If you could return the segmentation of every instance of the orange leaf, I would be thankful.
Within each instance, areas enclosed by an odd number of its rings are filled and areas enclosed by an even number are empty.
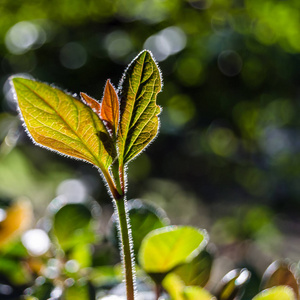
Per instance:
[[[94,113],[95,111],[100,118],[100,116],[101,106],[99,102],[96,100],[92,98],[86,94],[82,92],[80,94],[82,99],[89,107],[93,109]]]
[[[32,207],[30,202],[26,200],[20,200],[14,204],[6,210],[6,217],[0,224],[0,247],[1,247],[16,237],[24,231],[30,226],[32,219]]]
[[[101,106],[101,111],[100,116],[102,120],[106,121],[109,128],[113,133],[114,136],[116,136],[118,127],[119,119],[119,102],[117,94],[114,88],[110,82],[110,80],[107,80],[104,92],[104,94]]]

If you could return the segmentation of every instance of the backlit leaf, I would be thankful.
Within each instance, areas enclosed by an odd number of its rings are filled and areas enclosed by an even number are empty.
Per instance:
[[[15,77],[12,80],[21,113],[29,134],[37,144],[51,149],[63,154],[90,162],[103,170],[107,170],[111,164],[115,156],[114,148],[110,137],[103,123],[98,116],[92,109],[80,101],[58,89],[43,83],[28,79]]]
[[[156,105],[156,97],[161,89],[161,79],[159,70],[149,51],[143,51],[134,59],[125,72],[119,91],[120,95],[121,112],[118,139],[119,160],[121,166],[129,161],[141,152],[152,140],[157,135],[159,124],[158,115],[160,112],[160,107]]]
[[[101,105],[101,112],[100,116],[102,120],[103,120],[108,123],[107,124],[108,128],[112,131],[113,135],[116,136],[118,128],[119,120],[119,102],[118,97],[114,88],[110,82],[110,80],[107,80]]]
[[[252,299],[254,300],[296,300],[295,293],[294,295],[293,289],[287,286],[279,286],[275,287],[264,290]]]
[[[203,248],[207,244],[208,238],[207,233],[202,230],[187,226],[167,226],[153,231],[148,234],[142,242],[139,253],[139,265],[149,274],[166,274],[171,271],[176,267],[184,263],[191,261]],[[164,276],[157,276],[162,278]]]
[[[95,99],[82,92],[80,93],[81,97],[81,98],[85,104],[89,106],[98,116],[100,116],[101,108],[101,104]]]

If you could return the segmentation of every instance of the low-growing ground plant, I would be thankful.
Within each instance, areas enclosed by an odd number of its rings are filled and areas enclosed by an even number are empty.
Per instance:
[[[111,267],[115,259],[105,258],[107,266],[103,262],[104,253],[108,252],[113,256],[113,245],[120,248],[126,288],[126,300],[138,299],[135,280],[135,268],[137,269],[138,289],[144,281],[153,286],[152,299],[197,300],[242,300],[247,284],[251,278],[251,273],[245,268],[233,270],[226,274],[214,290],[205,289],[209,280],[215,255],[209,246],[209,235],[205,230],[187,226],[178,226],[170,225],[166,213],[155,206],[139,200],[133,200],[128,203],[126,199],[127,180],[126,171],[128,163],[146,148],[158,133],[160,108],[156,103],[156,98],[162,87],[162,78],[158,67],[150,52],[144,50],[133,60],[125,71],[117,91],[108,79],[101,103],[82,92],[80,99],[55,87],[31,79],[16,76],[11,78],[11,82],[25,128],[34,143],[73,158],[83,160],[97,167],[106,185],[115,207],[115,212],[111,219],[109,232],[106,239],[109,246],[103,242],[101,249],[92,255],[88,244],[97,244],[97,237],[93,224],[95,217],[90,206],[83,204],[67,204],[59,206],[48,216],[51,220],[50,238],[55,246],[47,258],[32,258],[20,245],[2,251],[6,260],[14,253],[13,263],[19,266],[19,272],[29,272],[30,276],[17,275],[21,278],[37,277],[31,288],[26,290],[25,299],[39,299],[58,298],[75,300],[96,299],[96,286],[105,292],[119,283],[120,271],[119,267]],[[254,300],[299,300],[299,285],[289,262],[278,262],[272,264],[265,273],[261,285],[261,291],[250,296]],[[7,237],[19,230],[22,224],[12,229],[10,219],[18,212],[21,217],[24,206],[16,204],[7,210],[6,223],[0,223]],[[97,295],[98,299],[105,299],[105,293]],[[32,280],[22,282],[26,288]],[[145,293],[141,293],[140,299],[146,299]],[[27,267],[23,268],[22,263],[26,259]],[[46,273],[46,278],[40,276]]]

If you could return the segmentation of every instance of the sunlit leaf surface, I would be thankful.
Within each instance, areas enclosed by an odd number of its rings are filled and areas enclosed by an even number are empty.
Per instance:
[[[295,294],[291,288],[286,286],[279,286],[264,290],[252,299],[255,300],[296,300]]]
[[[192,227],[184,226],[168,226],[153,231],[148,234],[143,241],[139,253],[139,262],[143,269],[148,273],[167,273],[179,265],[193,259],[203,248],[207,243],[208,238],[206,232]]]
[[[159,70],[151,55],[148,51],[144,51],[130,64],[124,75],[120,90],[121,112],[120,126],[118,136],[118,146],[120,161],[120,165],[125,164],[141,152],[152,140],[156,135],[158,131],[159,121],[157,116],[160,112],[160,107],[156,105],[156,97],[161,89],[161,79]]]
[[[101,106],[101,104],[95,99],[89,96],[85,93],[81,92],[80,94],[83,101],[86,104],[91,108],[92,108],[94,112],[96,112],[98,116],[100,116]]]
[[[194,286],[190,286],[185,288],[183,293],[184,295],[184,299],[187,300],[216,300],[216,298],[203,288]]]
[[[206,290],[203,288],[195,286],[186,286],[180,278],[180,277],[173,273],[169,273],[165,278],[163,281],[163,286],[168,292],[171,297],[171,299],[178,300],[216,300],[216,298]]]
[[[80,101],[56,88],[43,83],[23,78],[14,77],[12,81],[16,94],[21,113],[28,131],[33,139],[36,143],[69,156],[87,161],[97,166],[103,170],[109,167],[115,155],[113,146],[104,124],[92,109]]]

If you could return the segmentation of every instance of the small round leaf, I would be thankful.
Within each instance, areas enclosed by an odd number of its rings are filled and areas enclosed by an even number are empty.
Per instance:
[[[141,266],[147,273],[166,274],[182,264],[190,261],[207,245],[208,237],[206,231],[186,226],[169,226],[152,231],[148,234],[143,241],[139,253],[139,262]]]

